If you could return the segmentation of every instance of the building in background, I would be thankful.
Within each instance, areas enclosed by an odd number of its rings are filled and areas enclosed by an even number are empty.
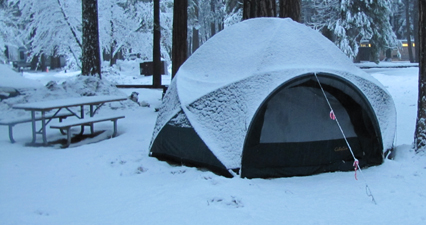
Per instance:
[[[5,51],[8,62],[12,64],[14,68],[20,71],[24,69],[39,70],[46,71],[47,68],[52,69],[61,68],[66,65],[66,61],[65,57],[61,56],[53,56],[49,55],[49,56],[44,55],[44,54],[38,57],[34,57],[30,60],[30,54],[27,48],[23,46],[17,47],[18,46],[7,45]]]
[[[386,52],[382,52],[380,56],[380,61],[409,61],[408,44],[407,40],[397,40],[399,41],[399,45],[397,49],[390,49]],[[364,41],[366,42],[361,42],[360,45],[357,57],[355,61],[357,62],[366,61],[371,61],[370,57],[371,45],[368,41]],[[415,44],[413,39],[412,44],[412,49],[414,53]]]

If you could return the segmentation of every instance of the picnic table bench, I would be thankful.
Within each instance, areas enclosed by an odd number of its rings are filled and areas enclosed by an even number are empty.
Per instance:
[[[0,125],[4,125],[8,126],[9,134],[9,138],[11,143],[15,143],[15,141],[13,137],[13,127],[18,124],[30,122],[34,121],[33,120],[32,118],[18,118],[14,119],[4,119],[0,120]],[[50,120],[58,118],[60,123],[62,120],[70,116],[74,116],[74,114],[70,112],[58,112],[60,113],[50,115],[46,115],[45,114],[44,119]],[[36,121],[40,121],[43,119],[42,116],[35,116],[34,120]]]
[[[98,122],[111,121],[113,122],[113,132],[112,137],[115,137],[117,133],[117,120],[126,117],[123,115],[120,115],[116,116],[102,116],[85,118],[71,121],[67,121],[54,124],[50,124],[50,128],[65,130],[66,130],[67,136],[67,143],[65,147],[69,146],[71,142],[71,135],[70,128],[76,126],[89,126],[91,127],[91,131],[92,135],[94,133],[93,124]]]

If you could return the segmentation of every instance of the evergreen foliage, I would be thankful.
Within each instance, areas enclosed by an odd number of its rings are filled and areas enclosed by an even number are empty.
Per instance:
[[[313,19],[314,25],[317,29],[327,29],[333,32],[335,44],[350,58],[356,58],[358,51],[360,41],[368,41],[371,45],[371,59],[377,63],[379,59],[379,54],[383,51],[397,46],[396,36],[392,29],[390,22],[391,8],[391,0],[374,0],[376,1],[364,0],[355,1],[347,0],[316,0],[317,7],[315,7],[317,12]]]

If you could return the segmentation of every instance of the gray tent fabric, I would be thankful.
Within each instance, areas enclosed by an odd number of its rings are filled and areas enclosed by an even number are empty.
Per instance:
[[[261,133],[260,142],[265,143],[297,142],[316,141],[332,139],[341,139],[342,135],[335,121],[328,117],[330,110],[321,90],[317,88],[307,87],[295,87],[282,90],[268,102]],[[346,137],[355,137],[356,135],[348,114],[346,110],[334,96],[328,93],[327,97],[331,104],[336,115],[339,115],[339,121],[343,128]]]
[[[272,18],[256,18],[244,21],[227,28],[212,37],[192,54],[180,68],[170,85],[163,99],[163,103],[159,111],[150,146],[149,156],[172,159],[177,163],[208,168],[226,176],[232,176],[236,172],[243,177],[272,177],[306,175],[323,172],[350,169],[352,159],[334,121],[329,118],[329,110],[323,98],[314,75],[318,75],[319,79],[332,103],[336,115],[343,126],[349,142],[364,166],[377,165],[383,162],[383,152],[393,147],[396,119],[396,111],[392,98],[384,86],[374,78],[358,68],[332,43],[318,32],[290,19]],[[210,155],[205,159],[201,155]]]

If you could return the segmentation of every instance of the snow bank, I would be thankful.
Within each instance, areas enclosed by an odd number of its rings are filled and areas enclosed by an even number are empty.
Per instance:
[[[0,63],[0,87],[11,87],[19,89],[26,88],[36,88],[42,86],[42,85],[38,83],[24,78],[22,74],[22,73],[15,72],[9,65]]]
[[[29,118],[30,116],[29,112],[21,110],[13,109],[11,106],[18,104],[41,101],[59,99],[64,99],[73,97],[88,96],[101,96],[105,95],[120,96],[126,97],[127,95],[118,89],[108,81],[106,79],[102,79],[92,76],[73,76],[59,83],[55,81],[50,81],[44,86],[38,81],[31,80],[21,77],[19,79],[15,78],[11,79],[12,82],[6,84],[15,87],[28,87],[18,89],[21,94],[15,97],[6,99],[0,102],[0,118],[17,118],[24,117]],[[130,100],[125,101],[107,103],[108,107],[113,109],[122,108],[134,108],[139,106],[136,103]],[[21,83],[21,80],[26,81]]]

